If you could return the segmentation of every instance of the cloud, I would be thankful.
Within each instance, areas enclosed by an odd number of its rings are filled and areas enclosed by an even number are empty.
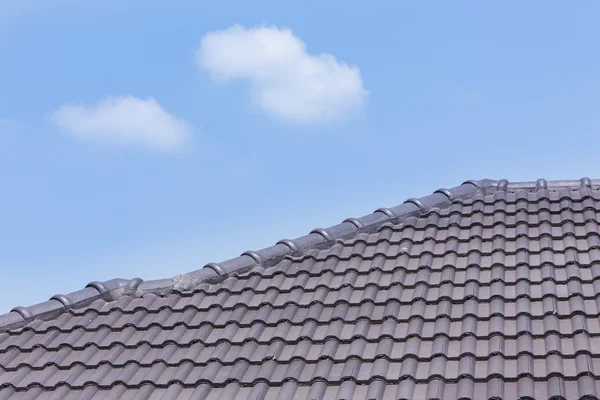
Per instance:
[[[141,99],[130,95],[119,97],[108,97],[91,106],[67,104],[52,113],[51,120],[62,129],[74,136],[105,141],[122,145],[140,145],[162,150],[171,150],[182,146],[191,137],[191,126],[185,121],[178,119],[163,109],[159,103],[153,98]]]
[[[244,79],[250,82],[254,102],[267,113],[284,119],[302,122],[336,120],[362,108],[368,95],[363,85],[359,69],[337,61],[332,54],[311,55],[307,53],[305,43],[293,34],[290,29],[273,27],[257,27],[249,29],[236,25],[224,30],[211,32],[202,37],[200,47],[196,54],[196,63],[208,71],[215,80],[225,82],[237,79]]]

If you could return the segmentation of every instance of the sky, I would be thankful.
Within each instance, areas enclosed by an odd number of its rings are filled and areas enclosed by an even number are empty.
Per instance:
[[[0,0],[0,315],[14,307],[41,303],[55,294],[77,291],[91,281],[139,277],[147,280],[166,278],[269,246],[281,239],[300,237],[314,228],[333,226],[347,217],[365,215],[380,207],[401,204],[406,198],[426,196],[438,188],[458,186],[465,180],[486,178],[516,180],[599,178],[598,134],[600,127],[600,54],[598,50],[600,2],[584,1],[573,4],[556,1],[463,2],[231,1],[55,1]]]

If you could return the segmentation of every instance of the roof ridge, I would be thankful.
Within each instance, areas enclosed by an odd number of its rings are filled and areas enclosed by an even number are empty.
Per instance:
[[[542,178],[535,181],[515,182],[510,182],[506,179],[502,179],[496,182],[496,190],[503,191],[513,189],[527,189],[525,190],[540,189],[565,188],[568,187],[591,188],[594,186],[600,187],[600,179],[591,179],[587,177],[584,177],[578,180],[547,180]]]
[[[238,257],[219,263],[208,263],[201,269],[173,277],[173,289],[182,291],[189,290],[203,282],[218,280],[237,272],[242,272],[257,266],[269,267],[275,265],[286,256],[298,254],[312,248],[325,248],[339,240],[349,239],[359,233],[372,232],[385,223],[392,221],[398,222],[409,217],[421,215],[434,208],[449,205],[453,200],[468,198],[495,186],[496,182],[488,179],[481,180],[469,180],[460,185],[450,189],[438,189],[430,195],[419,198],[409,198],[401,204],[390,208],[380,207],[370,214],[357,218],[347,218],[339,224],[326,228],[315,228],[308,234],[295,239],[281,239],[275,245],[256,251],[245,251]]]
[[[272,246],[254,251],[245,251],[240,256],[218,263],[211,262],[198,270],[178,275],[172,278],[144,281],[140,278],[126,279],[117,278],[103,282],[90,282],[84,289],[65,295],[54,295],[48,301],[27,307],[15,307],[8,313],[0,315],[0,332],[22,326],[36,318],[53,318],[72,308],[83,308],[99,298],[110,302],[123,295],[140,296],[147,293],[164,295],[177,291],[191,290],[200,283],[220,281],[233,274],[246,271],[257,266],[269,267],[275,265],[287,256],[295,255],[310,249],[323,249],[341,240],[348,239],[360,233],[376,231],[381,225],[391,222],[398,223],[408,218],[422,215],[433,209],[448,206],[454,201],[471,198],[477,194],[490,194],[496,191],[504,191],[512,189],[544,189],[556,187],[585,187],[600,186],[600,181],[583,178],[579,180],[548,181],[539,178],[536,182],[519,182],[509,183],[505,178],[497,181],[489,179],[470,180],[450,189],[438,189],[428,196],[408,199],[401,204],[390,208],[378,208],[373,213],[357,218],[348,218],[336,225],[326,228],[315,228],[307,235],[294,239],[282,239]]]

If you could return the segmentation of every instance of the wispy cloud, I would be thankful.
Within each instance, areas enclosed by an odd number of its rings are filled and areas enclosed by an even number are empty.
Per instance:
[[[225,82],[236,79],[246,79],[251,83],[253,98],[257,105],[266,112],[284,119],[295,121],[322,121],[337,120],[363,107],[369,92],[363,87],[359,69],[339,61],[331,54],[312,55],[307,53],[305,43],[288,28],[265,27],[246,28],[236,25],[224,30],[211,32],[202,37],[200,47],[196,54],[196,62],[216,80]]]
[[[130,95],[119,97],[108,97],[93,105],[81,105],[70,104],[64,105],[52,113],[51,120],[62,129],[74,136],[82,138],[100,140],[121,145],[140,145],[162,150],[172,150],[180,147],[188,141],[191,135],[191,125],[185,121],[177,118],[169,113],[153,98],[141,99]]]

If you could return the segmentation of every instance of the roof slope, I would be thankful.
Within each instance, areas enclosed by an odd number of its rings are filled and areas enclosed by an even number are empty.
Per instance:
[[[488,180],[474,181],[356,219],[254,252],[168,280],[144,282],[139,279],[91,283],[87,289],[27,308],[19,308],[0,317],[0,398],[145,398],[320,399],[456,399],[460,398],[561,399],[597,398],[600,388],[600,357],[594,349],[600,348],[600,230],[600,182],[585,178],[577,181],[514,183]]]

